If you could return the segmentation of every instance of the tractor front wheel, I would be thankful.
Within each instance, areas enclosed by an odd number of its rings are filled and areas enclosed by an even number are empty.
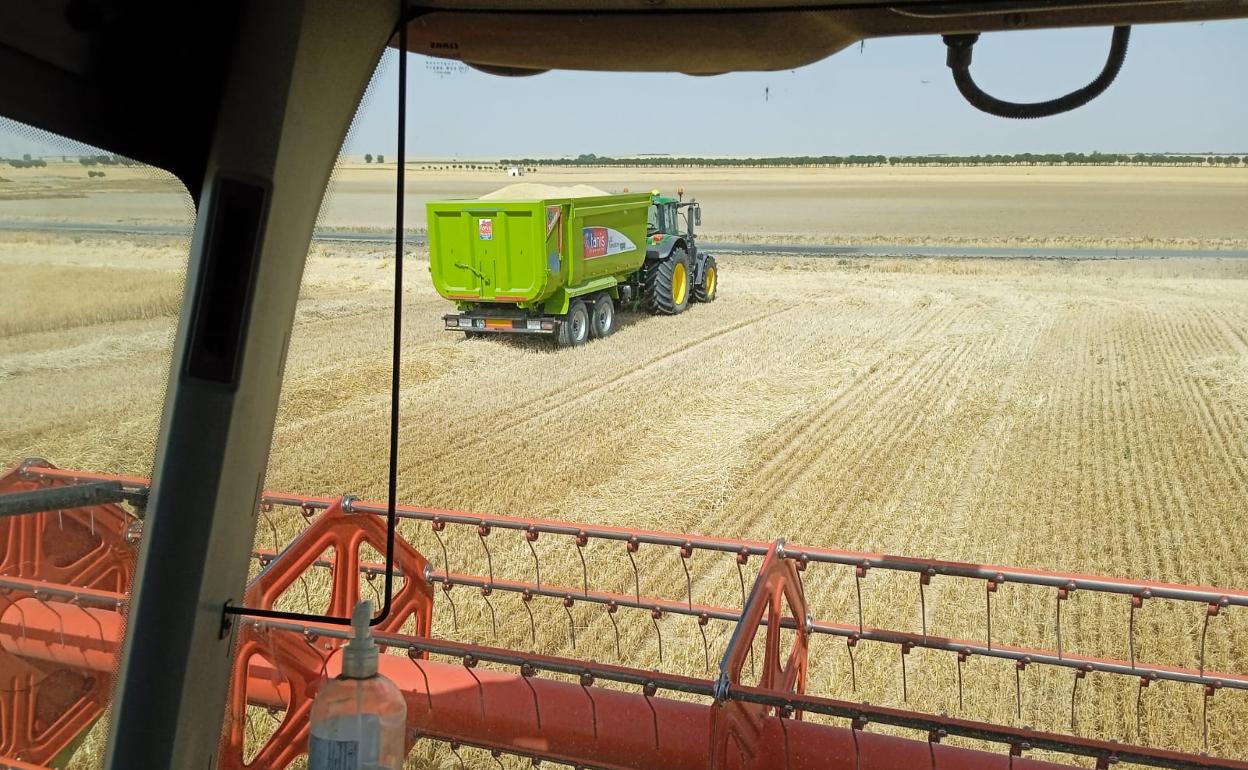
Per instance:
[[[675,248],[666,260],[647,263],[644,269],[644,299],[647,310],[653,313],[674,315],[684,311],[688,305],[690,297],[690,275],[688,253],[682,248]]]
[[[568,312],[561,321],[556,336],[556,342],[559,347],[573,347],[585,344],[589,337],[590,318],[584,300],[574,299],[570,304]]]
[[[718,274],[716,260],[711,256],[707,256],[706,260],[704,274],[702,283],[694,288],[693,293],[693,297],[695,301],[705,303],[714,301],[717,293],[717,282]]]

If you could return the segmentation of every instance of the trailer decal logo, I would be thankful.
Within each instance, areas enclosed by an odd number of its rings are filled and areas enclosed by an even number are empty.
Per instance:
[[[493,234],[492,223],[492,219],[484,218],[479,220],[478,227],[479,240],[492,240]]]
[[[613,255],[635,250],[636,246],[628,237],[615,229],[598,226],[598,227],[583,227],[584,251],[584,259],[590,259]]]
[[[558,226],[558,243],[557,250],[559,254],[564,250],[564,233],[563,228],[559,226],[561,218],[561,207],[558,205],[546,206],[546,235],[548,240],[552,231]]]

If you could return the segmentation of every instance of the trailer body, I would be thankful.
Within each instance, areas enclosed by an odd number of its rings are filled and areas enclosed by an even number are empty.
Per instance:
[[[432,202],[428,204],[430,265],[434,286],[441,296],[459,303],[463,311],[484,303],[508,304],[530,316],[533,310],[551,316],[565,314],[572,298],[600,291],[615,292],[617,286],[640,267],[645,258],[648,194],[626,194],[593,197],[531,200],[473,200]]]

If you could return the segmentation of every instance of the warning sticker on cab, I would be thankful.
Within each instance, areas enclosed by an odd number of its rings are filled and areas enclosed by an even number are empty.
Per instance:
[[[492,240],[493,234],[492,219],[484,218],[479,220],[478,225],[479,240]]]
[[[597,226],[597,227],[583,227],[584,251],[584,259],[591,259],[613,255],[635,250],[636,246],[629,238],[622,233],[612,228]]]

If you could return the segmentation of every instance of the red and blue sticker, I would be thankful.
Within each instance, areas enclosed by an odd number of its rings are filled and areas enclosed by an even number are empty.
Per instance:
[[[597,226],[583,228],[583,259],[593,259],[632,251],[636,249],[635,244],[624,234],[612,228]]]
[[[493,219],[483,218],[478,221],[478,234],[480,240],[492,240],[493,236]]]

